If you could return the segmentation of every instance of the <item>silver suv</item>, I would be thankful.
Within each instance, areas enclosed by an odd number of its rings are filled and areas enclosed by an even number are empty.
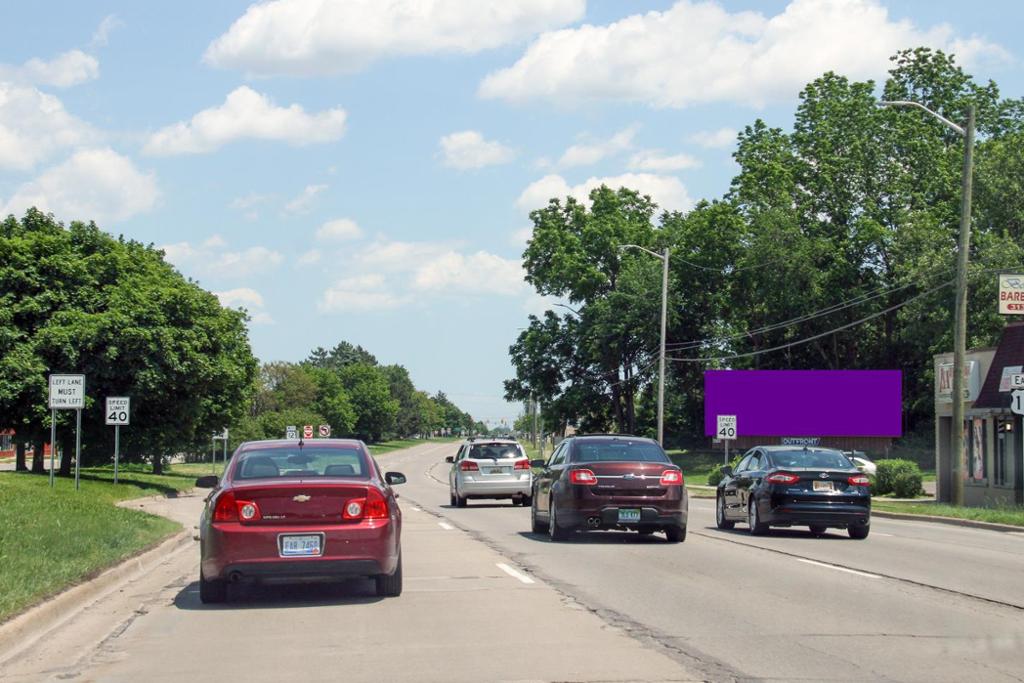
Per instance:
[[[445,458],[452,466],[449,474],[450,502],[452,506],[465,507],[469,499],[512,499],[513,505],[530,506],[533,476],[528,458],[522,446],[515,439],[499,438],[473,438],[462,444],[456,456]]]

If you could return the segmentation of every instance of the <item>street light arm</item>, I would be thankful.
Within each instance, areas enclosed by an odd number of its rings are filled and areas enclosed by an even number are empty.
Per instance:
[[[629,248],[637,249],[645,252],[661,260],[665,260],[665,256],[646,248],[639,245],[630,244],[619,245],[619,249],[622,250]]]
[[[880,101],[876,104],[883,107],[893,106],[898,107],[908,107],[917,108],[929,114],[957,133],[962,137],[966,137],[966,131],[960,126],[920,103],[913,101]]]

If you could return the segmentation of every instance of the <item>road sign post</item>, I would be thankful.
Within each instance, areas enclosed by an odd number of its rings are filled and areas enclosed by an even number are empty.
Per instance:
[[[106,425],[115,427],[114,477],[114,484],[118,483],[119,457],[119,434],[120,426],[125,425],[129,425],[130,409],[130,397],[107,397],[106,402],[105,421]]]
[[[51,411],[51,452],[50,487],[54,487],[54,453],[56,446],[56,418],[57,410],[66,409],[72,409],[76,410],[75,486],[78,491],[80,487],[81,411],[84,407],[85,389],[85,374],[55,374],[49,376],[49,407]]]
[[[737,435],[737,415],[717,415],[716,418],[717,423],[716,427],[716,437],[724,442],[725,446],[724,455],[724,464],[728,464],[729,460],[729,442],[736,439]]]

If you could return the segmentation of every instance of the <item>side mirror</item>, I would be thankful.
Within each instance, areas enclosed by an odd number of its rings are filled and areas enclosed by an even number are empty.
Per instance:
[[[401,473],[397,472],[387,472],[385,475],[385,481],[390,485],[397,485],[406,483],[407,479],[405,475]]]
[[[531,468],[544,468],[546,465],[546,461],[542,459],[534,459],[536,460],[531,460],[529,464],[530,464]]]
[[[445,458],[445,462],[448,463],[453,463],[454,461],[454,457],[452,456],[448,456]]]
[[[733,472],[732,466],[728,465],[724,465],[720,470],[721,474],[725,476],[732,476]]]
[[[215,488],[219,482],[219,478],[215,475],[206,475],[196,479],[195,484],[196,488]]]

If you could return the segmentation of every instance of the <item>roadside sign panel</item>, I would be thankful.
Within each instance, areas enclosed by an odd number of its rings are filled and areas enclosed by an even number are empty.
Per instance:
[[[326,438],[330,437],[331,431],[330,425],[323,424],[318,426],[318,433],[320,438]]]
[[[1010,408],[1011,412],[1020,415],[1024,415],[1024,389],[1013,390],[1011,394],[1011,403]]]
[[[1015,373],[1010,376],[1010,385],[1011,389],[1024,389],[1024,373]]]
[[[130,397],[106,397],[105,424],[111,426],[128,426],[130,423]]]
[[[312,425],[303,425],[303,439],[309,439],[313,438],[314,431]]]
[[[1018,274],[999,274],[999,314],[1024,314],[1024,275]]]
[[[293,425],[288,425],[290,426],[286,426],[286,439],[291,440],[298,438],[297,433],[297,427]]]
[[[85,375],[79,374],[57,374],[49,376],[49,409],[83,409],[85,394]]]
[[[725,440],[735,440],[737,435],[737,415],[717,415],[717,426],[716,435],[718,439]]]

